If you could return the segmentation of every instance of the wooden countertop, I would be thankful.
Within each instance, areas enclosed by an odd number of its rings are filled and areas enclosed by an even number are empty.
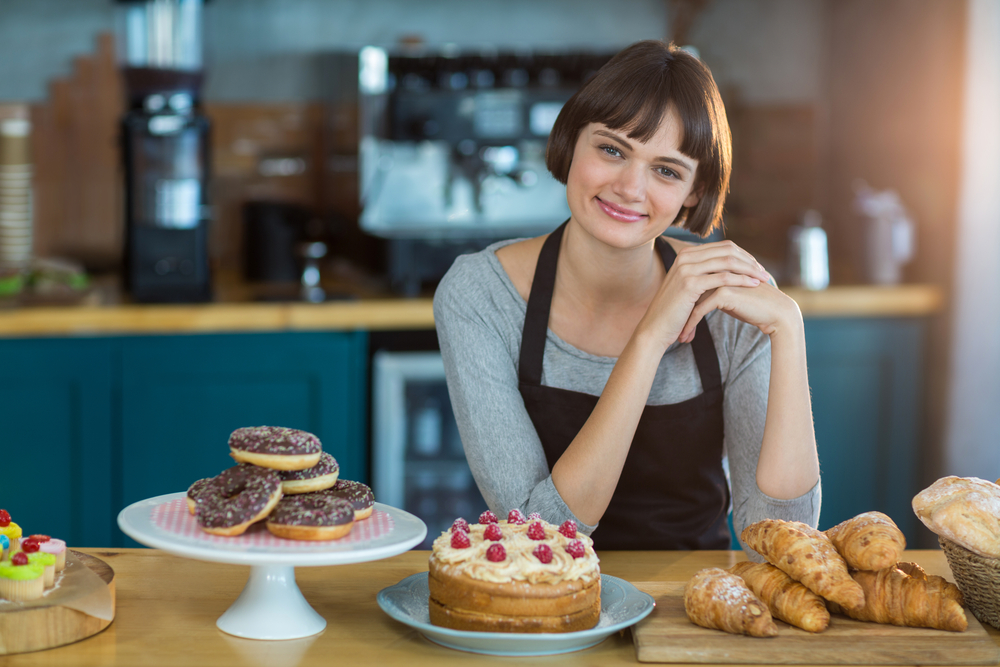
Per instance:
[[[434,328],[432,299],[369,299],[318,304],[291,303],[214,303],[191,305],[125,305],[103,306],[27,307],[0,311],[0,337],[182,333],[262,332],[338,330],[377,330]],[[944,302],[944,292],[940,287],[931,285],[902,285],[889,287],[859,286],[840,286],[817,292],[796,288],[784,290],[798,302],[805,318],[856,317],[916,317],[933,315],[940,311]]]
[[[106,631],[75,644],[33,653],[11,656],[0,660],[4,666],[55,665],[66,667],[97,665],[173,665],[297,667],[341,665],[446,665],[495,664],[610,665],[637,664],[631,633],[624,631],[585,651],[543,658],[497,658],[442,648],[384,614],[375,601],[376,592],[412,574],[427,570],[428,551],[413,551],[388,559],[364,564],[296,569],[296,580],[307,601],[329,622],[322,634],[299,640],[269,642],[235,638],[216,629],[215,621],[238,596],[247,580],[249,567],[193,561],[146,549],[81,549],[107,561],[116,571],[117,618]],[[744,557],[738,552],[602,552],[602,571],[629,581],[655,596],[669,582],[685,582],[702,567],[727,567]],[[930,573],[952,577],[941,551],[908,551],[905,558],[919,563]],[[987,627],[992,639],[1000,646],[1000,632]]]

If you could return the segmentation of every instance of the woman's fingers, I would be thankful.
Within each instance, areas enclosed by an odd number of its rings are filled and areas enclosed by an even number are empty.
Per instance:
[[[687,343],[693,341],[697,325],[703,318],[711,312],[722,307],[726,310],[725,304],[730,301],[733,296],[722,289],[715,289],[710,293],[706,293],[705,297],[698,302],[693,309],[677,340],[682,343]]]
[[[692,270],[700,272],[717,271],[729,271],[751,275],[762,281],[766,281],[770,279],[769,275],[759,263],[748,253],[731,242],[722,242],[686,247],[678,253],[676,263],[681,270]]]
[[[790,312],[798,313],[798,307],[784,294],[769,284],[763,283],[756,287],[748,289],[739,287],[727,286],[720,287],[706,294],[694,306],[677,340],[682,343],[691,341],[694,337],[697,324],[713,310],[720,310],[742,321],[757,327],[764,333],[770,335],[776,330],[783,318],[788,318]]]
[[[745,274],[719,271],[685,276],[682,280],[682,287],[691,295],[696,297],[692,301],[703,298],[704,293],[724,286],[745,287],[754,287],[762,283],[759,279]]]
[[[707,274],[722,274],[726,273],[751,277],[759,281],[768,281],[768,275],[764,271],[752,266],[741,260],[730,255],[708,258],[703,261],[679,266],[678,270],[682,275],[691,276]]]

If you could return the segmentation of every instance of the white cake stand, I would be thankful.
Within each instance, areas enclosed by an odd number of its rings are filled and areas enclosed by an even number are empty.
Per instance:
[[[118,525],[125,534],[142,544],[176,555],[198,560],[251,566],[249,580],[237,600],[216,622],[220,630],[239,637],[266,640],[296,639],[317,634],[326,627],[326,620],[309,605],[295,583],[295,566],[322,566],[348,564],[378,560],[400,554],[419,544],[426,537],[427,526],[417,517],[402,510],[375,502],[375,510],[389,514],[394,528],[387,534],[364,541],[301,542],[288,540],[289,546],[244,546],[239,539],[211,543],[171,532],[157,526],[152,519],[154,508],[186,497],[185,491],[152,498],[129,505],[118,515]]]

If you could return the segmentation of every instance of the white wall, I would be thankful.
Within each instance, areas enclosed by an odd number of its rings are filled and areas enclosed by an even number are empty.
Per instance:
[[[570,48],[613,49],[641,39],[665,37],[668,23],[663,0],[213,0],[205,8],[206,99],[216,101],[267,101],[308,99],[318,95],[312,55],[331,50],[371,44],[393,46],[402,35],[419,35],[430,45],[453,43],[463,47],[494,45],[500,48]],[[92,52],[96,33],[115,29],[115,6],[113,0],[0,0],[0,101],[40,101],[46,97],[49,79],[69,73],[73,57]]]
[[[665,38],[668,34],[667,3],[662,0],[211,0],[205,10],[206,99],[213,101],[288,101],[317,97],[322,75],[313,56],[325,51],[371,44],[391,46],[403,35],[420,35],[430,45],[453,43],[465,48],[489,44],[502,48],[555,48],[613,49],[645,38]],[[811,103],[819,99],[824,0],[712,0],[695,22],[690,37],[722,86],[735,91],[749,104]],[[92,52],[96,33],[115,30],[114,0],[0,0],[0,101],[40,101],[47,96],[47,81],[69,73],[73,57]]]
[[[995,0],[969,0],[962,184],[959,203],[951,367],[951,395],[946,428],[943,473],[996,480],[1000,475],[1000,4]]]

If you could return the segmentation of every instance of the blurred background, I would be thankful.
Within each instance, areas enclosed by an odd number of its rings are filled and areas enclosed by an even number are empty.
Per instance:
[[[0,500],[38,523],[47,522],[78,545],[125,545],[112,519],[127,503],[176,490],[227,467],[225,439],[234,427],[276,422],[317,432],[341,463],[344,477],[372,482],[378,499],[416,511],[434,530],[483,507],[462,455],[441,374],[428,297],[454,257],[502,238],[547,233],[566,217],[564,196],[541,162],[547,131],[564,100],[619,48],[640,39],[667,39],[690,48],[710,67],[722,92],[733,133],[735,168],[722,233],[754,254],[799,303],[807,322],[811,383],[824,478],[823,528],[869,508],[888,512],[918,546],[930,540],[908,510],[911,496],[942,474],[1000,478],[1000,301],[993,286],[1000,283],[1000,8],[994,0],[431,0],[143,0],[3,0],[0,4],[0,414],[3,447],[20,465],[56,467],[61,486],[51,508],[18,504],[15,483]],[[179,446],[191,455],[183,465],[165,455]],[[92,508],[109,520],[87,524]]]

